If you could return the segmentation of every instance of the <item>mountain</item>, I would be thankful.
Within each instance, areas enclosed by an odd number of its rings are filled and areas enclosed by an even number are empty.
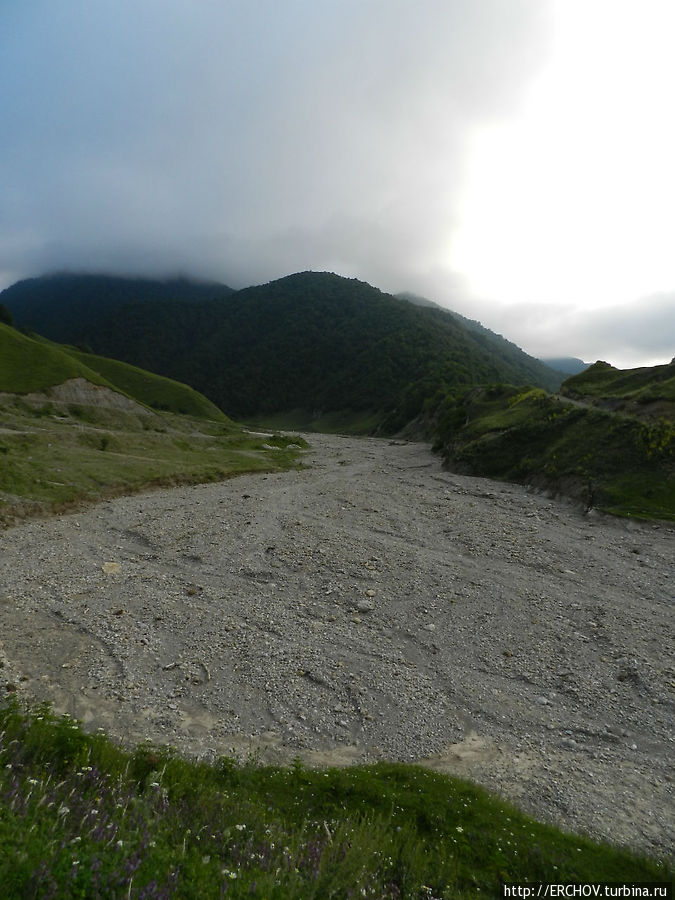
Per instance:
[[[52,389],[78,379],[100,388],[106,388],[149,408],[216,421],[227,422],[227,417],[214,404],[188,386],[118,361],[79,351],[74,348],[55,344],[39,337],[30,337],[0,322],[0,393],[23,395],[42,392],[48,397]]]
[[[523,352],[517,345],[491,330],[478,321],[466,317],[461,314],[441,306],[434,301],[410,292],[402,292],[395,295],[399,298],[406,300],[416,306],[426,308],[432,308],[452,317],[466,328],[479,345],[492,352],[498,353],[501,357],[512,360],[515,365],[528,365],[530,368],[532,384],[543,384],[548,380],[548,387],[557,387],[562,380],[562,375],[569,370],[553,365],[553,361],[545,360],[536,360]],[[555,371],[556,379],[551,379],[549,371],[546,378],[541,379],[541,365]],[[581,368],[574,369],[574,373],[582,370],[587,365],[579,360]],[[532,360],[540,365],[531,367]]]
[[[196,281],[185,278],[159,280],[110,276],[106,275],[58,273],[19,281],[2,292],[3,304],[11,311],[20,311],[15,323],[32,329],[58,342],[77,342],[81,322],[87,322],[93,317],[113,314],[118,307],[149,302],[169,302],[194,303],[223,298],[233,293],[233,289],[220,283]]]
[[[570,375],[576,375],[588,368],[590,364],[578,358],[568,357],[558,357],[554,358],[545,358],[540,361],[557,371]]]
[[[0,300],[11,312],[17,324],[69,343],[86,345],[98,353],[120,359],[190,384],[234,418],[254,419],[286,414],[306,423],[341,412],[345,424],[373,431],[385,421],[391,431],[417,414],[425,398],[440,388],[486,382],[505,382],[557,388],[561,378],[549,368],[487,330],[472,327],[442,309],[418,307],[357,280],[326,273],[304,272],[236,292],[221,286],[200,286],[197,297],[186,282],[184,299],[179,284],[171,282],[171,296],[164,298],[157,283],[106,279],[101,276],[68,276],[65,290],[63,276],[18,283],[2,293]]]
[[[665,418],[675,422],[675,358],[671,363],[658,366],[620,370],[603,361],[598,361],[583,372],[566,380],[561,387],[561,393],[565,396],[602,408],[629,414],[645,420],[657,420]]]
[[[434,301],[422,296],[408,291],[404,291],[393,295],[400,299],[406,300],[416,306],[428,308],[444,309],[442,306]],[[446,308],[445,312],[450,312]]]

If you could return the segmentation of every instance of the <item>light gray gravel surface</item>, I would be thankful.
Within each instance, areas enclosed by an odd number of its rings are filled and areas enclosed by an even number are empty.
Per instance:
[[[673,700],[675,683],[672,625],[674,530],[666,525],[637,525],[591,515],[515,486],[447,473],[424,444],[313,435],[304,471],[240,477],[223,483],[159,491],[113,500],[76,514],[26,522],[0,533],[0,687],[42,699],[129,744],[151,739],[200,757],[256,754],[264,761],[288,761],[297,756],[317,765],[384,759],[415,761],[470,778],[508,797],[531,813],[561,826],[666,856],[675,844]]]

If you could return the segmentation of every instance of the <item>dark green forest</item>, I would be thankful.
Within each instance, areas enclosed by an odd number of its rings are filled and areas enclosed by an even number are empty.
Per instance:
[[[74,344],[184,382],[202,392],[230,416],[245,420],[302,410],[310,420],[335,411],[370,414],[369,422],[391,433],[418,414],[425,398],[441,389],[498,381],[557,389],[560,376],[503,338],[436,307],[423,308],[381,292],[366,283],[327,273],[304,272],[233,293],[228,287],[179,281],[151,282],[94,276],[63,276],[19,282],[1,295],[19,326],[35,330],[54,340]]]

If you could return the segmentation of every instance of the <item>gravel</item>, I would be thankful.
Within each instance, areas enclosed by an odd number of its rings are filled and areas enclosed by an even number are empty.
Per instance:
[[[0,533],[0,688],[53,702],[56,707],[128,744],[151,740],[200,758],[255,755],[263,761],[339,765],[384,759],[412,761],[475,780],[547,822],[663,856],[675,845],[673,785],[673,528],[584,515],[576,508],[515,486],[448,473],[424,444],[312,435],[307,469],[120,498],[72,515],[29,521]]]

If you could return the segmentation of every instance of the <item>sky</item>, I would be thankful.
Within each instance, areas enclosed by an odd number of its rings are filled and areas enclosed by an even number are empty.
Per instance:
[[[667,362],[675,355],[675,127],[673,106],[675,5],[669,0],[61,0],[0,0],[0,289],[21,278],[62,270],[165,276],[180,274],[222,281],[236,288],[311,269],[360,278],[388,292],[411,291],[481,322],[538,357],[569,356],[626,367]]]

